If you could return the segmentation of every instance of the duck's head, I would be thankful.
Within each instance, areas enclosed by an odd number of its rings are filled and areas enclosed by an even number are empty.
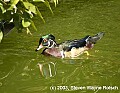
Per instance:
[[[51,34],[47,34],[49,35],[45,35],[40,38],[38,47],[37,48],[35,51],[41,50],[40,49],[45,47],[46,48],[52,48],[55,44],[56,46],[55,37]]]

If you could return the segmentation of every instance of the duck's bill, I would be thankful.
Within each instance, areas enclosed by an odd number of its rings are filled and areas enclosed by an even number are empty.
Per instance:
[[[43,49],[43,45],[39,45],[37,49],[34,51],[39,51],[42,47]]]

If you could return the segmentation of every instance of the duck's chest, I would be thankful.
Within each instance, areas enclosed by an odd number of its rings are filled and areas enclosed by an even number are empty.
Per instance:
[[[43,52],[43,54],[52,55],[50,56],[60,57],[61,59],[62,56],[58,48],[48,48],[50,49],[45,49]]]

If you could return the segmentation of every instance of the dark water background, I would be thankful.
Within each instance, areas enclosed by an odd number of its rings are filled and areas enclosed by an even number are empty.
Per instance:
[[[32,36],[26,34],[26,32],[21,33],[17,33],[16,29],[15,29],[5,37],[0,45],[0,93],[60,93],[69,92],[67,91],[58,89],[54,91],[49,89],[51,85],[56,87],[61,86],[66,86],[70,88],[70,86],[79,86],[77,87],[84,86],[84,87],[91,86],[116,86],[120,88],[120,1],[118,0],[68,0],[64,1],[61,1],[56,8],[53,8],[54,13],[53,17],[48,9],[47,11],[42,10],[42,13],[46,21],[45,25],[37,16],[34,20],[38,30],[36,33],[31,27]],[[93,49],[89,51],[90,56],[86,56],[86,54],[81,55],[78,59],[61,59],[52,57],[48,57],[41,55],[41,51],[37,52],[34,51],[38,45],[38,41],[41,36],[45,34],[49,34],[50,33],[56,36],[56,41],[59,43],[68,40],[81,38],[87,35],[93,35],[101,31],[105,32],[105,36],[97,43]],[[107,90],[95,90],[81,89],[83,90],[78,89],[77,91],[73,90],[73,93],[120,93],[119,89]],[[37,63],[43,64],[43,75],[42,75],[38,66]],[[50,78],[50,71],[53,74]]]

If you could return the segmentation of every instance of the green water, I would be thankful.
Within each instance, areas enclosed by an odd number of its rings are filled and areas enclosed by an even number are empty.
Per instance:
[[[44,25],[39,18],[34,19],[38,29],[37,33],[31,28],[32,35],[26,35],[26,32],[21,33],[17,33],[15,29],[5,37],[0,45],[0,93],[65,93],[69,93],[67,89],[60,90],[59,86],[67,86],[69,89],[71,86],[75,86],[79,87],[82,86],[86,88],[89,86],[96,86],[100,87],[107,86],[117,86],[119,89],[114,89],[112,90],[108,89],[94,90],[84,89],[72,90],[73,93],[120,93],[120,37],[120,0],[66,0],[65,2],[61,1],[57,7],[53,9],[54,13],[53,17],[48,9],[45,13],[43,10],[44,19],[45,17],[46,22]],[[105,36],[97,43],[93,49],[89,51],[90,57],[84,54],[79,57],[79,59],[62,59],[51,57],[47,57],[41,54],[42,50],[36,53],[35,50],[38,44],[39,39],[42,35],[51,33],[55,36],[58,43],[71,39],[81,38],[88,34],[93,35],[101,31],[105,32]],[[44,65],[46,73],[48,72],[49,73],[48,69],[50,62],[55,63],[55,67],[52,65],[50,65],[52,72],[56,75],[50,78],[48,74],[44,74],[44,77],[40,72],[40,70],[37,64],[39,63]],[[50,86],[58,87],[56,90],[50,90]]]

